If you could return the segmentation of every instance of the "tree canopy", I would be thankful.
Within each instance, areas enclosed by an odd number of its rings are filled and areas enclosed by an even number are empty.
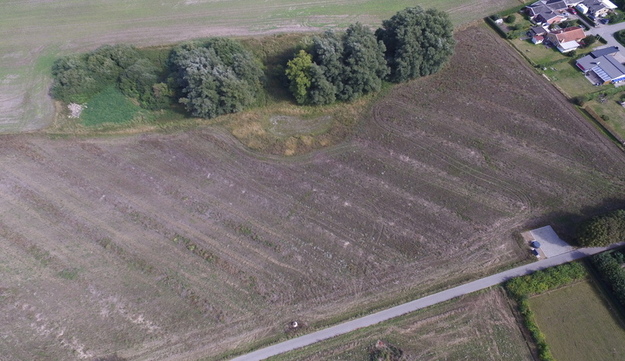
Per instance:
[[[170,91],[165,83],[158,83],[161,70],[149,60],[142,57],[134,47],[122,44],[113,46],[106,45],[88,53],[76,55],[70,55],[59,59],[53,64],[52,73],[54,78],[50,93],[56,99],[68,102],[85,102],[98,93],[112,86],[116,87],[127,97],[137,99],[142,106],[149,109],[156,109],[165,107],[169,102]]]
[[[400,11],[390,19],[383,21],[382,26],[376,32],[377,38],[385,43],[386,49],[385,56],[391,70],[389,80],[395,82],[402,82],[422,76],[430,75],[438,71],[450,57],[453,53],[455,42],[453,38],[453,26],[448,15],[444,12],[434,9],[425,10],[417,6]]]
[[[595,247],[606,246],[611,244],[625,241],[625,210],[617,210],[604,215],[595,217],[581,224],[577,231],[577,241],[580,246],[585,247]]]
[[[399,12],[390,19],[384,21],[381,27],[374,34],[366,27],[358,23],[350,25],[342,35],[330,31],[313,38],[312,44],[304,53],[312,56],[312,63],[300,51],[287,66],[287,76],[292,94],[298,103],[318,105],[331,103],[337,100],[350,101],[368,93],[379,91],[383,80],[402,82],[437,72],[452,55],[455,44],[453,37],[453,26],[446,13],[434,9],[424,10],[419,7],[412,7]]]
[[[337,95],[337,99],[350,101],[368,93],[380,91],[382,80],[389,72],[384,56],[385,47],[382,42],[378,42],[371,30],[365,27],[360,22],[349,26],[345,33],[343,51],[343,62],[344,66],[343,77],[343,88]]]
[[[219,115],[241,111],[256,100],[256,94],[261,90],[261,80],[263,73],[260,65],[249,51],[245,50],[237,41],[224,38],[214,38],[204,43],[194,42],[186,43],[173,48],[170,58],[170,65],[181,96],[179,100],[193,116],[208,118],[215,117]]]
[[[380,90],[383,78],[387,75],[389,71],[384,58],[384,45],[378,41],[372,31],[361,24],[357,23],[349,26],[342,37],[328,30],[322,36],[314,37],[310,55],[302,49],[288,64],[286,72],[292,94],[299,104],[310,104],[317,105],[333,103],[336,99],[347,101],[353,100],[365,94]]]

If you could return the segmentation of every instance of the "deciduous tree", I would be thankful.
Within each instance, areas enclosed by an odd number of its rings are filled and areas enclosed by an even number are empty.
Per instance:
[[[432,74],[438,71],[453,53],[455,42],[453,38],[453,26],[447,14],[435,9],[424,10],[418,6],[405,9],[399,12],[390,19],[384,21],[381,28],[376,31],[376,35],[386,46],[386,58],[391,69],[390,80],[394,82],[403,82],[418,77]]]

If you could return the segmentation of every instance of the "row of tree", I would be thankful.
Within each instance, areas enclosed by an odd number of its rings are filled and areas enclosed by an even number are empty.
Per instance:
[[[173,48],[166,66],[155,63],[134,47],[126,45],[105,46],[86,54],[72,55],[56,60],[52,72],[54,79],[50,94],[60,101],[83,103],[104,89],[114,86],[125,95],[136,100],[142,107],[153,110],[165,108],[175,103],[182,103],[193,116],[208,118],[240,111],[255,102],[262,91],[263,70],[261,62],[238,42],[224,38],[215,38],[202,42],[187,42]],[[289,87],[297,103],[318,105],[353,100],[365,94],[379,91],[383,81],[401,82],[438,71],[453,52],[452,25],[447,15],[437,10],[424,10],[419,7],[404,9],[385,22],[375,33],[361,24],[353,24],[343,33],[327,32],[313,39],[311,46],[298,52],[287,64],[286,75],[289,80]]]
[[[581,224],[577,231],[576,239],[580,247],[594,247],[607,246],[614,243],[625,241],[625,210],[617,210],[603,215],[594,217],[587,221]]]
[[[289,89],[298,103],[316,105],[332,103],[336,100],[350,101],[367,93],[379,91],[384,80],[398,83],[437,72],[452,55],[455,42],[453,38],[453,26],[446,13],[434,9],[424,10],[419,7],[412,7],[399,12],[390,19],[383,22],[381,27],[374,32],[358,23],[349,26],[343,35],[329,32],[314,38],[311,46],[299,51],[287,64],[286,75],[289,82]]]

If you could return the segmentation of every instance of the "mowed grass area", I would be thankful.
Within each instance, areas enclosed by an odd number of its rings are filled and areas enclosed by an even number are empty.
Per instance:
[[[530,305],[535,314],[536,322],[545,336],[554,356],[557,360],[578,361],[592,361],[625,360],[625,331],[623,324],[617,317],[612,309],[612,305],[606,301],[590,281],[583,281],[530,299]]]
[[[71,0],[51,1],[36,0],[32,1],[2,1],[0,15],[0,33],[4,34],[0,42],[0,132],[16,132],[43,128],[53,120],[54,108],[47,94],[50,81],[50,64],[57,56],[94,49],[103,44],[129,43],[141,46],[167,44],[199,37],[252,35],[283,32],[320,31],[327,28],[343,29],[347,24],[358,21],[376,27],[384,20],[402,8],[419,4],[425,7],[435,7],[449,12],[455,24],[460,25],[479,19],[489,14],[519,4],[513,0],[464,1],[454,0],[420,1],[362,0],[323,0],[312,3],[292,0],[242,1],[216,1],[198,0],[176,1],[139,0],[130,2],[121,0],[101,0],[89,1]]]
[[[587,106],[594,110],[598,115],[603,116],[603,118],[612,131],[618,134],[621,138],[625,139],[625,108],[618,103],[625,100],[625,92],[607,96],[605,102],[601,103],[596,100],[594,100],[587,102]]]
[[[89,126],[100,126],[106,124],[116,124],[128,122],[135,118],[142,109],[127,98],[120,91],[113,87],[109,87],[90,99],[81,115],[84,125]]]
[[[268,361],[288,361],[337,360],[370,361],[369,350],[379,339],[403,350],[404,360],[494,360],[518,361],[533,360],[501,288],[493,288],[444,303],[370,327],[312,345],[308,347],[272,357]]]

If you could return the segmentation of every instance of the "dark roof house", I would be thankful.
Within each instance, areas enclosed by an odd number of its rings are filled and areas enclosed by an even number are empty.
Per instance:
[[[532,26],[530,30],[534,37],[535,36],[543,36],[547,34],[547,30],[544,27],[540,26]]]
[[[564,13],[568,7],[563,0],[541,0],[527,6],[528,15],[537,23],[542,23],[551,24],[560,22],[566,19],[566,17]]]

